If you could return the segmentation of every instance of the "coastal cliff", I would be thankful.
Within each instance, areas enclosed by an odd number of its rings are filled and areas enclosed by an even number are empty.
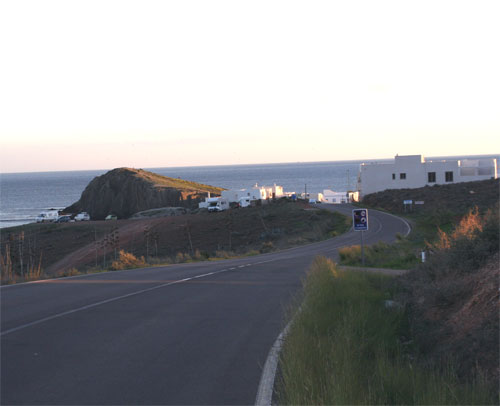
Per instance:
[[[64,209],[66,213],[76,213],[82,211],[88,212],[93,220],[102,220],[109,214],[113,214],[121,218],[127,218],[138,212],[161,207],[175,207],[196,208],[199,202],[209,194],[219,195],[223,189],[198,183],[162,176],[142,169],[124,168],[117,168],[93,179],[83,192],[79,201]]]

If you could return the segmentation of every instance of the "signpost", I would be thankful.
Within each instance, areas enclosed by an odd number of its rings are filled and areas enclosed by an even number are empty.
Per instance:
[[[413,202],[412,200],[404,200],[403,202],[404,206],[404,210],[406,213],[407,209],[407,206],[410,206],[410,210],[411,210]]]
[[[368,209],[355,209],[352,211],[353,221],[353,231],[361,231],[361,251],[362,265],[364,266],[365,263],[364,252],[363,231],[368,231]]]

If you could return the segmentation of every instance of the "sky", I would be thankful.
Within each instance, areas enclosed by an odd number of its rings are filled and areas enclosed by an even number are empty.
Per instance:
[[[181,166],[323,161],[390,158],[398,154],[421,154],[425,156],[451,156],[500,153],[500,55],[498,51],[500,1],[290,1],[125,1],[49,1],[3,0],[0,4],[0,172],[105,169],[124,166],[145,168]]]

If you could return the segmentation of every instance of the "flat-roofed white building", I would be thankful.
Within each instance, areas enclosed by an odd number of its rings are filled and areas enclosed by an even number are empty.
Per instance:
[[[351,192],[353,191],[345,192],[336,192],[329,189],[324,189],[322,196],[322,202],[330,204],[335,204],[350,203],[358,200],[358,192]]]
[[[256,183],[253,187],[246,189],[241,189],[225,190],[221,192],[221,197],[225,199],[231,203],[234,202],[245,205],[250,201],[271,199],[274,198],[278,198],[284,196],[283,187],[275,184],[272,186],[260,186]]]
[[[430,161],[419,155],[410,155],[402,156],[396,155],[393,163],[375,163],[361,164],[358,176],[358,189],[361,198],[368,194],[389,189],[417,188],[429,185],[465,182],[497,178],[497,162],[495,158],[479,159],[449,160]]]

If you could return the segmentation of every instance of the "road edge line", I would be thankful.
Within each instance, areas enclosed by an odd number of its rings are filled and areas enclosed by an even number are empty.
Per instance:
[[[270,350],[263,368],[255,402],[255,406],[271,406],[277,367],[278,367],[279,355],[284,341],[289,331],[292,321],[290,321],[282,332],[278,336]]]
[[[279,355],[284,341],[289,331],[293,318],[279,335],[275,341],[268,354],[261,376],[255,402],[255,406],[272,406],[272,397],[274,389],[274,385],[279,358]],[[408,221],[400,217],[389,213],[385,213],[378,210],[374,210],[379,212],[396,218],[404,223],[408,227],[405,236],[408,236],[412,229]]]

